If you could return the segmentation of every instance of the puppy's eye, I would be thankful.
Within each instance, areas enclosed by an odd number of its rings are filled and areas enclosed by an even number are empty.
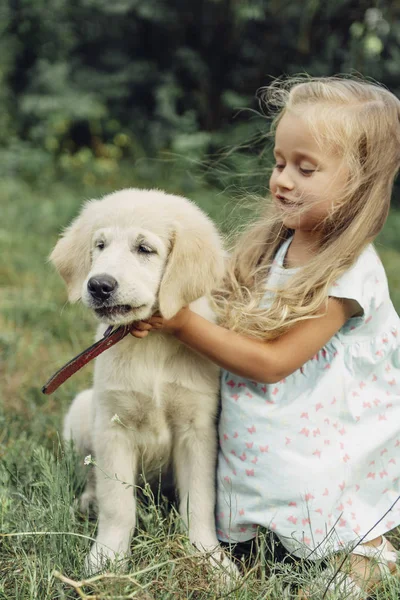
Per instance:
[[[100,240],[95,243],[95,248],[100,249],[98,250],[103,250],[105,247],[105,242],[102,240]]]
[[[145,244],[140,244],[138,247],[138,252],[144,254],[154,254],[155,252],[155,250],[149,246]]]

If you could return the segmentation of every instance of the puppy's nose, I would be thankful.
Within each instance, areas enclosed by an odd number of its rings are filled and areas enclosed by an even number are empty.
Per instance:
[[[94,276],[90,278],[87,284],[88,289],[92,297],[99,300],[104,300],[108,299],[116,288],[118,284],[116,280],[112,276],[105,274],[101,274],[103,275]]]

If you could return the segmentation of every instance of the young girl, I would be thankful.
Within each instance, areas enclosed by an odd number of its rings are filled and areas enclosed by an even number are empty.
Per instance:
[[[318,559],[343,550],[352,552],[348,574],[331,582],[334,571],[326,573],[304,597],[320,597],[328,585],[348,598],[364,598],[382,576],[395,570],[397,553],[383,535],[400,524],[400,326],[400,321],[391,303],[384,269],[371,243],[383,227],[388,213],[393,182],[400,164],[400,101],[385,88],[359,80],[333,77],[276,82],[265,91],[269,107],[279,109],[274,121],[276,163],[270,181],[271,200],[263,217],[244,234],[231,257],[223,287],[214,294],[220,325],[212,324],[185,307],[169,322],[157,316],[138,324],[132,334],[142,337],[152,328],[162,328],[222,367],[221,386],[222,407],[218,469],[217,527],[220,540],[235,543],[255,538],[259,525],[273,531],[291,554]]]

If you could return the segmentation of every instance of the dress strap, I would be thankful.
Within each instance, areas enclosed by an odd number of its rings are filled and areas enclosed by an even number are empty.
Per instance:
[[[275,256],[275,263],[283,267],[285,257],[289,246],[293,238],[293,236],[291,236],[291,237],[284,241],[283,243],[278,250]]]

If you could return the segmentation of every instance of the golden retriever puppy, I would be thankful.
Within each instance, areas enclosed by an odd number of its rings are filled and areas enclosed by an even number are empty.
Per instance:
[[[146,338],[139,339],[129,335],[96,359],[93,388],[77,395],[64,421],[64,438],[72,441],[83,452],[93,454],[97,464],[95,487],[90,484],[83,497],[84,506],[95,496],[99,515],[98,533],[87,560],[89,572],[100,570],[106,559],[128,555],[136,518],[135,486],[152,479],[172,466],[180,502],[180,514],[187,528],[189,539],[198,549],[213,553],[213,559],[232,569],[231,564],[218,547],[214,521],[216,443],[216,420],[219,372],[217,367],[162,331],[152,331]],[[100,321],[97,338],[102,336],[106,326],[126,324],[150,317],[156,310],[169,319],[183,306],[191,303],[191,308],[211,321],[213,315],[205,297],[223,275],[224,254],[220,238],[213,223],[196,205],[184,198],[153,190],[126,189],[86,203],[80,214],[65,231],[49,257],[67,285],[70,302],[82,301]]]

